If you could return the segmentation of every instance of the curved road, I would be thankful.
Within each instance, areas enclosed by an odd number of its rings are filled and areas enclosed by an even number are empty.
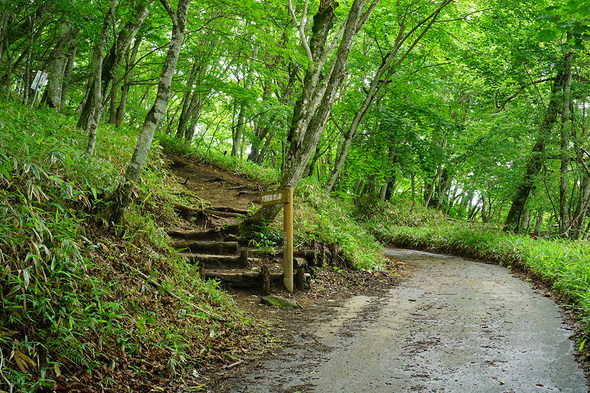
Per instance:
[[[214,392],[309,392],[330,393],[457,392],[466,393],[479,392],[564,392],[585,393],[589,391],[583,374],[574,359],[570,331],[561,321],[559,309],[550,299],[534,291],[528,283],[513,277],[508,270],[499,266],[473,262],[459,258],[414,251],[391,249],[386,252],[413,265],[415,269],[411,277],[392,290],[386,298],[357,297],[350,300],[333,319],[304,329],[294,347],[287,348],[274,359],[263,364],[253,374],[231,377],[231,386]]]

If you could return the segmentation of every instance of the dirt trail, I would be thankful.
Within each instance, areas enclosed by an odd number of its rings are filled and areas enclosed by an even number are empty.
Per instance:
[[[356,297],[349,300],[333,318],[308,325],[295,333],[297,339],[271,360],[261,363],[252,371],[238,370],[218,386],[211,386],[209,392],[319,392],[323,393],[459,392],[463,393],[478,392],[563,392],[586,393],[589,388],[582,371],[574,360],[569,328],[561,321],[559,308],[548,298],[532,289],[530,284],[513,277],[508,270],[499,266],[468,261],[460,258],[403,250],[388,250],[388,254],[405,261],[415,268],[411,277],[383,297]]]

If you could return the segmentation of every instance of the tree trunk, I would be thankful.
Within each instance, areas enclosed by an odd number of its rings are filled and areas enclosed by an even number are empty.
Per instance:
[[[583,231],[583,226],[587,216],[588,210],[590,207],[590,178],[587,176],[583,176],[582,181],[580,193],[578,199],[576,208],[572,222],[572,226],[571,239],[577,240],[581,238]]]
[[[522,214],[520,226],[522,233],[528,233],[529,231],[530,222],[531,216],[529,209],[524,209]]]
[[[170,97],[170,91],[172,80],[178,60],[185,32],[189,7],[191,0],[179,0],[176,14],[167,0],[161,0],[172,22],[172,34],[166,58],[163,65],[159,80],[156,98],[152,107],[146,116],[134,153],[125,172],[125,181],[119,185],[117,202],[111,218],[114,223],[119,225],[123,223],[125,210],[131,202],[132,190],[138,182],[152,144],[154,134],[167,108]]]
[[[24,78],[23,101],[23,105],[28,105],[30,100],[34,99],[34,95],[32,99],[29,95],[34,94],[30,88],[32,80],[32,70],[31,66],[32,58],[32,50],[34,46],[35,38],[35,28],[36,20],[32,20],[31,16],[29,16],[31,26],[30,27],[30,39],[27,50],[25,71],[24,72]]]
[[[136,59],[142,40],[142,36],[136,36],[135,41],[130,53],[128,50],[125,61],[126,67],[122,87],[121,96],[114,121],[115,126],[118,128],[121,126],[125,112],[130,87],[129,80],[130,74],[135,64]]]
[[[477,202],[471,207],[469,212],[468,215],[467,221],[472,221],[473,219],[480,209],[479,204],[482,201],[480,200],[482,199],[478,198]]]
[[[544,209],[542,209],[538,211],[537,220],[536,220],[534,232],[538,232],[537,233],[541,231],[541,229],[543,221]]]
[[[334,0],[325,0],[320,3],[320,7],[314,18],[314,22],[309,47],[308,59],[310,63],[307,71],[301,96],[294,108],[292,122],[287,140],[290,144],[280,183],[282,187],[289,185],[296,188],[319,141],[335,100],[338,89],[345,75],[345,69],[354,38],[363,27],[379,0],[374,0],[363,15],[368,0],[354,0],[348,13],[342,33],[341,40],[327,75],[322,79],[324,71],[324,65],[332,48],[326,48],[326,42],[333,25],[335,15],[334,10],[339,4]],[[280,211],[281,205],[266,205],[257,211],[250,221],[272,221]]]
[[[186,132],[190,116],[191,116],[191,108],[194,104],[196,97],[192,87],[198,71],[198,63],[195,62],[192,67],[187,82],[188,89],[184,93],[181,105],[182,108],[180,116],[178,121],[178,125],[176,133],[176,138],[181,139],[185,139],[186,136]]]
[[[74,42],[69,51],[67,56],[68,58],[63,77],[63,83],[61,91],[61,98],[60,109],[62,109],[66,106],[67,100],[67,95],[75,62],[76,52],[77,54],[78,43]]]
[[[109,94],[109,115],[106,123],[114,124],[116,120],[118,104],[118,96],[119,90],[123,87],[121,86],[122,80],[120,79],[113,79],[111,90]]]
[[[563,64],[558,69],[557,74],[553,81],[552,91],[551,91],[548,105],[542,121],[540,125],[536,143],[533,148],[531,156],[526,168],[525,174],[519,185],[512,199],[511,206],[506,218],[504,226],[504,230],[517,232],[520,221],[522,212],[526,204],[528,198],[535,187],[536,178],[543,166],[545,149],[547,141],[551,135],[553,126],[557,120],[561,103],[563,89],[565,85],[565,74]]]
[[[95,47],[94,59],[95,63],[95,69],[93,85],[97,86],[101,86],[101,80],[103,68],[103,60],[102,55],[106,43],[107,35],[111,20],[114,16],[118,0],[111,0],[110,6],[106,16],[105,17],[102,31],[100,36],[99,41]],[[93,98],[95,104],[93,108],[88,126],[88,142],[86,150],[87,154],[93,155],[95,150],[97,135],[96,133],[100,117],[101,117],[104,108],[102,104],[102,92],[100,88],[95,88]]]
[[[77,124],[78,128],[87,129],[89,122],[95,111],[94,107],[103,104],[95,101],[97,94],[93,91],[98,88],[101,90],[101,97],[106,96],[111,82],[115,76],[115,71],[142,24],[150,13],[151,7],[153,0],[146,0],[138,3],[135,8],[130,19],[121,30],[112,45],[107,55],[102,60],[102,69],[100,78],[95,77],[95,81],[100,80],[100,84],[93,83],[89,85],[88,96]]]
[[[240,152],[240,147],[242,143],[243,132],[245,125],[245,120],[246,102],[241,102],[237,116],[237,124],[233,133],[232,143],[232,147],[231,156],[234,157],[238,157]]]
[[[424,204],[426,208],[428,208],[432,200],[436,186],[442,171],[441,165],[439,165],[433,179],[432,178],[432,183],[426,183],[426,180],[424,185],[428,187],[425,187],[427,193],[425,195]]]
[[[481,218],[483,223],[485,223],[488,221],[489,217],[489,213],[488,211],[489,207],[486,201],[486,199],[484,195],[482,193],[481,200],[482,204],[481,211]]]
[[[68,69],[68,64],[69,56],[71,52],[70,48],[76,47],[72,44],[80,30],[78,27],[72,27],[62,33],[57,44],[50,55],[50,60],[48,68],[48,81],[46,89],[46,103],[49,108],[53,108],[57,110],[61,110],[63,101],[62,99],[64,88],[67,85],[65,80]]]
[[[416,194],[415,179],[415,175],[413,172],[411,175],[411,198],[412,204],[410,210],[410,214],[413,213],[414,209],[416,205]]]
[[[61,110],[62,98],[62,91],[64,84],[64,76],[68,60],[67,53],[60,53],[51,61],[48,72],[49,77],[46,89],[46,103],[48,107],[58,110]]]
[[[449,188],[451,181],[449,173],[448,166],[445,166],[442,171],[438,184],[438,188],[436,197],[435,202],[435,208],[440,210],[444,210],[445,205],[448,201],[448,196]]]
[[[562,100],[561,131],[560,182],[560,236],[567,238],[571,229],[569,213],[567,191],[568,193],[569,178],[568,174],[569,170],[569,165],[571,158],[569,149],[570,139],[570,107],[571,93],[572,71],[572,52],[568,52],[565,58],[565,82]],[[571,38],[571,33],[568,33],[568,42]]]
[[[254,133],[252,141],[251,150],[247,160],[251,162],[257,162],[259,156],[265,139],[269,133],[270,125],[265,125],[263,126],[259,124],[254,129]],[[273,119],[269,121],[271,123],[275,120],[274,116]]]
[[[265,140],[264,144],[254,160],[255,163],[259,165],[263,165],[262,164],[270,147],[270,145],[275,135],[275,131],[273,130],[273,131],[268,133]]]

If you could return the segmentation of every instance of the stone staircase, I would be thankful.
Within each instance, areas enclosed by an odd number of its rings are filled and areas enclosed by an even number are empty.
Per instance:
[[[249,289],[265,294],[270,293],[272,287],[280,287],[282,280],[282,270],[280,258],[275,254],[263,254],[258,249],[249,247],[235,235],[237,227],[225,227],[223,231],[217,229],[205,230],[193,230],[187,231],[173,230],[168,233],[173,240],[173,246],[190,261],[198,265],[203,278],[216,280],[221,282],[223,286],[239,289]]]
[[[203,278],[217,280],[225,287],[253,290],[262,294],[270,294],[273,289],[283,289],[282,249],[275,253],[264,253],[250,246],[247,241],[238,236],[238,225],[223,219],[245,216],[246,212],[225,208],[211,208],[200,210],[193,210],[185,207],[177,206],[177,212],[191,223],[191,229],[175,229],[167,232],[173,241],[173,246],[191,262],[198,265]],[[336,244],[318,243],[311,241],[307,250],[294,250],[294,282],[296,290],[304,290],[306,277],[310,275],[305,272],[311,267],[320,267],[326,265],[346,267],[340,249]]]

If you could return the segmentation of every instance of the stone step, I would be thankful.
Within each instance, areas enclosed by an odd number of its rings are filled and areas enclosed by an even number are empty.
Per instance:
[[[187,239],[183,239],[173,242],[173,247],[180,249],[187,249],[194,253],[209,254],[218,254],[222,255],[235,254],[239,252],[239,243],[234,241],[229,242],[223,241],[210,241]]]
[[[222,268],[230,269],[235,268],[239,268],[248,266],[248,260],[246,252],[235,255],[219,255],[213,254],[191,253],[180,253],[187,258],[193,263],[198,263],[203,269]]]
[[[173,239],[181,240],[198,240],[219,241],[223,241],[224,237],[222,233],[218,230],[212,230],[204,231],[200,231],[170,230],[166,233]]]

